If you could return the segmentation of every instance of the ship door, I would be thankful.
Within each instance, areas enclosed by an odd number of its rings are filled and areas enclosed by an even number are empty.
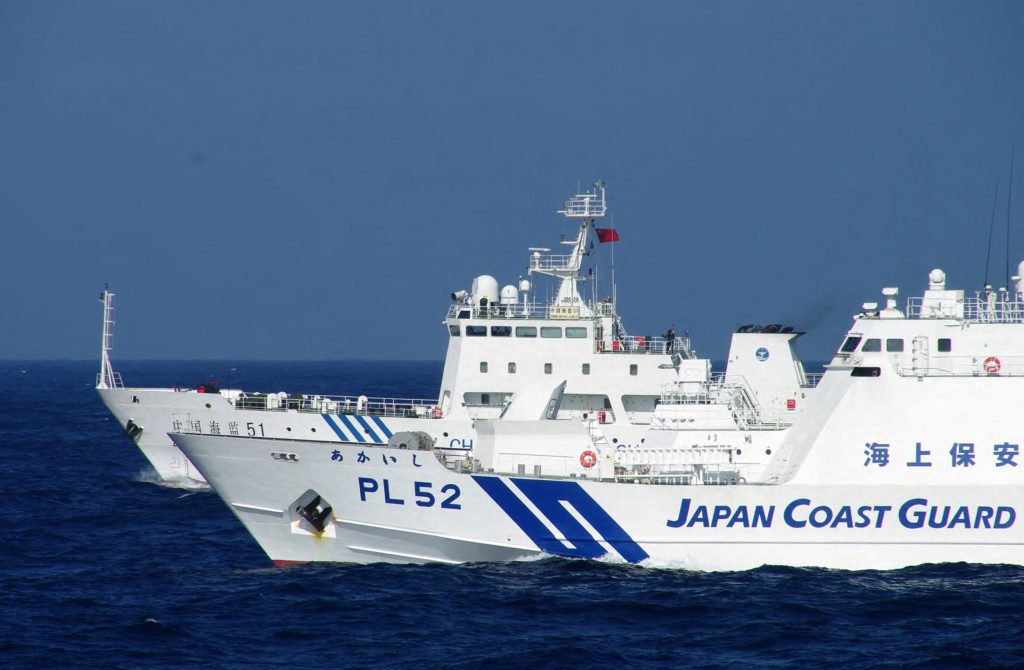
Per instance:
[[[913,338],[912,347],[912,365],[914,374],[920,376],[926,374],[929,368],[929,357],[928,338],[924,336],[917,336]]]

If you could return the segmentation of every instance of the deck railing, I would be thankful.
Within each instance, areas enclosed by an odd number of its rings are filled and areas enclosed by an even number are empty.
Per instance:
[[[547,303],[533,302],[525,303],[525,315],[523,301],[512,304],[493,304],[486,306],[479,306],[464,304],[454,304],[449,307],[446,318],[493,319],[529,319],[542,320],[591,319],[597,316],[615,316],[613,304],[605,303],[587,304],[594,316],[581,316],[581,305],[552,305]]]
[[[949,318],[978,323],[1024,323],[1024,302],[1006,299],[998,295],[996,300],[990,301],[984,298],[944,299],[913,297],[907,300],[907,317],[920,319],[939,318]]]
[[[1024,376],[1024,356],[959,356],[933,355],[926,357],[919,356],[916,361],[912,353],[891,355],[892,364],[899,376],[956,377],[1015,377]]]
[[[333,396],[277,393],[265,394],[256,393],[250,394],[242,393],[235,400],[234,405],[236,409],[283,411],[292,410],[302,412],[341,415],[370,415],[391,417],[440,418],[436,400],[357,396]]]

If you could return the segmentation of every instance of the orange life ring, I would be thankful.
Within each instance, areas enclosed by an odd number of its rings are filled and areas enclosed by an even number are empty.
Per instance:
[[[598,458],[596,453],[591,450],[584,450],[580,456],[580,463],[585,468],[592,468],[597,462]]]
[[[990,356],[983,361],[983,368],[986,374],[992,375],[1000,373],[1001,368],[1001,363],[998,357]]]
[[[434,406],[431,413],[432,418],[437,419],[442,418],[443,414],[441,408],[438,406]]]

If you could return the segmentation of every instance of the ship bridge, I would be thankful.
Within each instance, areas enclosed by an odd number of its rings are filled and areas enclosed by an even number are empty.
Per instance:
[[[582,265],[594,246],[589,233],[608,212],[604,182],[597,181],[592,189],[569,198],[557,212],[578,225],[576,235],[559,240],[560,249],[530,247],[526,276],[503,286],[493,275],[477,275],[468,290],[455,290],[444,321],[450,335],[439,405],[446,416],[465,412],[472,418],[500,418],[528,420],[601,416],[609,424],[621,420],[647,425],[659,399],[661,385],[684,377],[705,379],[711,364],[696,357],[686,333],[678,337],[672,328],[662,334],[628,334],[617,311],[614,270],[611,274],[612,292],[608,298],[598,299],[594,267],[585,272]],[[554,286],[539,299],[532,280],[536,274],[554,279]]]
[[[922,295],[908,298],[904,312],[897,307],[898,288],[888,287],[881,290],[887,302],[883,309],[875,302],[866,302],[833,360],[833,365],[852,366],[854,376],[877,377],[889,371],[903,377],[1024,377],[1024,287],[1024,260],[1018,265],[1018,275],[1011,278],[1014,289],[986,287],[970,295],[966,290],[947,288],[945,272],[936,268],[929,273],[927,290]]]

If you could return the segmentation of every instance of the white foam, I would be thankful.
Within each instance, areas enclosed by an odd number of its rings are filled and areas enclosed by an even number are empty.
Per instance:
[[[195,492],[206,491],[212,490],[208,484],[187,478],[180,478],[164,480],[151,470],[142,470],[133,479],[138,482],[156,485],[164,488],[179,489]]]

